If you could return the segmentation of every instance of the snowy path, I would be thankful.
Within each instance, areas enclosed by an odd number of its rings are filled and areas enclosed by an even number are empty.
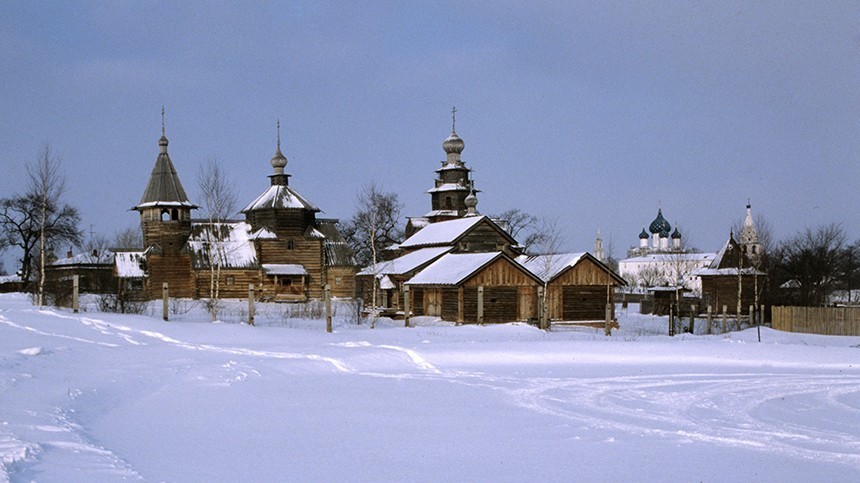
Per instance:
[[[721,459],[765,465],[766,480],[823,475],[832,479],[860,479],[860,348],[857,340],[837,347],[806,346],[808,338],[791,336],[802,343],[754,345],[717,338],[608,340],[575,334],[542,334],[528,327],[440,327],[409,329],[341,330],[334,334],[275,328],[255,329],[227,324],[165,323],[148,318],[33,310],[25,306],[0,309],[0,345],[5,351],[0,363],[0,481],[81,480],[104,481],[234,479],[273,480],[294,471],[296,479],[481,479],[514,480],[535,477],[558,480],[574,474],[583,479],[663,479],[744,479],[753,475],[748,468],[721,465]],[[617,467],[609,473],[568,460],[571,454],[605,464],[620,456],[632,459],[633,473]],[[668,467],[635,455],[655,452],[687,455]],[[335,466],[313,464],[319,447],[332,448],[341,463]],[[537,466],[504,466],[523,452],[532,455]],[[413,460],[409,455],[435,453],[436,458]],[[233,448],[254,447],[254,453],[236,452]],[[354,452],[356,445],[372,452]]]

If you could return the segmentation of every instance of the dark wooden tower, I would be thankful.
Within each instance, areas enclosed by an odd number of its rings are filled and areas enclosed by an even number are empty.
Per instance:
[[[470,178],[471,169],[465,166],[461,158],[461,154],[464,149],[464,142],[457,134],[455,130],[455,119],[456,107],[452,111],[452,134],[443,141],[442,147],[446,154],[446,160],[442,162],[442,166],[436,170],[437,176],[434,187],[427,192],[431,195],[431,211],[424,216],[432,223],[459,218],[466,215],[469,207],[466,198],[478,191],[474,189],[474,182]]]
[[[168,154],[168,142],[162,124],[162,135],[158,142],[160,150],[146,188],[139,204],[133,208],[140,213],[141,224],[145,249],[149,251],[148,261],[149,285],[147,289],[153,294],[160,290],[162,281],[171,283],[171,292],[187,297],[190,293],[190,260],[184,249],[191,232],[191,210],[197,208],[188,198],[179,179],[177,172]]]

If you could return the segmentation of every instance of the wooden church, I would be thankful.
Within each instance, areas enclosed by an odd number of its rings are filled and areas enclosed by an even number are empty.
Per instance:
[[[288,160],[281,151],[279,134],[276,152],[270,162],[274,171],[268,187],[241,211],[245,219],[212,223],[207,220],[193,220],[191,213],[197,206],[189,200],[168,153],[168,142],[162,126],[158,157],[140,202],[133,209],[139,212],[145,249],[138,252],[119,252],[115,259],[115,273],[129,290],[140,290],[143,299],[161,297],[162,283],[168,283],[171,295],[178,297],[207,298],[215,280],[221,298],[247,298],[249,284],[254,284],[256,297],[266,300],[298,302],[322,297],[325,285],[329,284],[335,297],[353,297],[355,266],[351,251],[336,227],[337,220],[317,218],[321,210],[289,185],[289,174],[284,173]]]
[[[615,286],[624,284],[623,279],[594,257],[587,254],[554,254],[542,259],[525,256],[520,245],[505,228],[508,223],[478,214],[476,191],[468,169],[460,156],[466,145],[452,126],[452,134],[441,143],[447,158],[438,169],[434,186],[426,192],[431,195],[431,210],[423,216],[409,218],[406,231],[407,239],[397,246],[397,257],[363,269],[357,276],[359,290],[366,303],[370,302],[375,284],[382,313],[402,313],[405,307],[405,288],[409,289],[409,307],[413,315],[439,316],[446,320],[463,323],[486,323],[534,320],[538,317],[539,293],[545,287],[552,296],[549,313],[556,320],[601,320],[607,299],[611,302]],[[547,259],[556,260],[552,273],[545,274],[537,268]]]

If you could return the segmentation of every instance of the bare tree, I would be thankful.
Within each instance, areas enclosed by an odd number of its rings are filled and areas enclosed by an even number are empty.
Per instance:
[[[666,278],[666,276],[660,268],[655,264],[650,264],[639,270],[637,278],[634,282],[639,285],[646,288],[657,286],[664,282]]]
[[[366,267],[370,266],[372,274],[372,288],[370,313],[371,317],[371,328],[375,327],[375,321],[377,305],[379,251],[399,242],[403,236],[403,232],[399,225],[400,211],[403,206],[400,202],[396,193],[383,191],[375,182],[371,182],[361,188],[356,197],[356,205],[358,209],[353,215],[351,219],[343,224],[344,237],[354,252],[357,263],[361,266]]]
[[[539,308],[538,320],[541,329],[546,331],[549,327],[549,285],[550,277],[557,268],[555,265],[558,261],[558,257],[562,243],[562,235],[556,218],[542,218],[538,223],[536,231],[540,235],[536,240],[536,248],[541,252],[543,264],[540,268],[541,273],[538,274],[543,283],[543,291],[544,295]]]
[[[118,231],[113,235],[113,239],[111,243],[111,247],[117,249],[143,249],[143,239],[142,232],[139,227],[128,227]]]
[[[514,208],[505,211],[498,215],[491,215],[490,218],[501,220],[507,223],[508,231],[512,237],[520,242],[524,252],[529,253],[531,249],[541,241],[540,229],[543,222],[539,217],[525,212],[518,208]],[[520,239],[521,234],[524,238]]]
[[[400,215],[403,204],[399,201],[398,194],[391,192],[384,192],[374,181],[362,187],[356,197],[357,210],[350,219],[342,224],[344,237],[352,249],[357,263],[365,267],[371,265],[378,251],[400,242],[403,236],[403,231],[400,225]]]
[[[783,302],[806,306],[818,306],[826,304],[830,294],[838,286],[840,275],[840,264],[844,255],[846,237],[843,227],[838,224],[827,224],[814,229],[807,228],[781,243],[777,249],[774,280],[781,285],[786,284],[792,287]]]
[[[49,145],[45,145],[33,163],[27,166],[29,181],[26,193],[0,200],[0,247],[17,246],[22,250],[21,267],[22,279],[26,282],[31,282],[34,254],[39,256],[38,304],[40,308],[44,305],[44,276],[48,250],[52,244],[67,242],[71,244],[80,244],[81,234],[78,226],[80,219],[77,209],[61,202],[61,198],[65,190],[65,178],[60,169],[60,159],[52,153]]]
[[[236,211],[236,197],[234,187],[229,182],[220,162],[214,159],[210,159],[198,166],[198,185],[204,204],[208,225],[204,233],[206,249],[205,254],[206,260],[209,266],[210,278],[209,300],[206,304],[213,321],[217,319],[220,296],[220,276],[222,267],[227,261],[228,257],[226,240],[229,236],[229,229],[223,225],[230,215]]]

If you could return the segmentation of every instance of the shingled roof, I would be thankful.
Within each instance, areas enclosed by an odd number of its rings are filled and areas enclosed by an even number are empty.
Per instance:
[[[139,210],[143,208],[159,206],[183,206],[193,208],[198,208],[190,202],[180,181],[175,168],[167,152],[168,139],[163,135],[159,141],[160,151],[146,188],[139,204],[133,208]]]

